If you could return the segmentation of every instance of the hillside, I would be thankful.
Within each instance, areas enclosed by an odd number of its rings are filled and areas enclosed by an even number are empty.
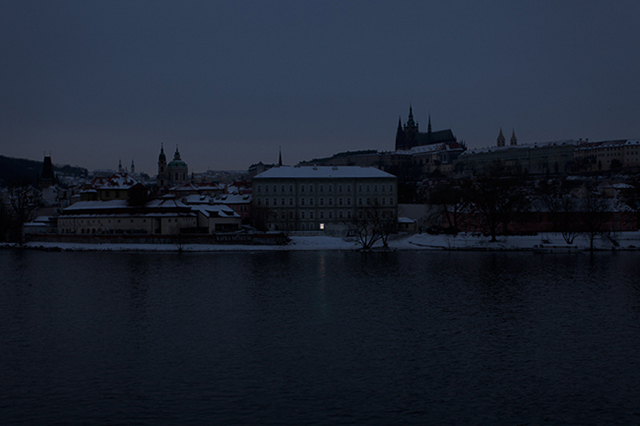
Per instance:
[[[43,165],[43,161],[38,161],[8,157],[0,155],[0,186],[6,186],[16,179],[25,178],[34,182],[42,171]],[[75,166],[63,165],[64,166],[54,165],[54,172],[72,176],[87,177],[87,169]]]

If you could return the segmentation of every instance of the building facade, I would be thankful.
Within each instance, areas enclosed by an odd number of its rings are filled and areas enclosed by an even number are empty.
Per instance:
[[[396,220],[397,216],[397,180],[395,176],[371,167],[343,166],[316,166],[310,167],[296,166],[294,167],[278,167],[270,169],[254,177],[253,182],[253,201],[252,212],[254,219],[263,222],[264,227],[269,230],[296,231],[318,231],[341,232],[347,229],[348,223],[358,215],[360,210],[368,208],[379,209],[382,217]]]
[[[177,145],[173,160],[167,164],[167,159],[162,145],[158,160],[158,167],[157,186],[160,188],[169,188],[176,185],[182,184],[188,181],[189,177],[187,164],[182,160]]]
[[[574,153],[576,171],[585,172],[596,172],[614,170],[622,168],[629,169],[636,169],[640,168],[640,140],[610,140],[612,141],[590,142],[585,142],[580,144],[576,149]]]

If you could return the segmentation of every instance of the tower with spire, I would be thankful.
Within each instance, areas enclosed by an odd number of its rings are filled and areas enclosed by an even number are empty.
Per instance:
[[[48,156],[45,152],[44,156],[42,172],[38,178],[37,183],[39,188],[42,189],[49,187],[56,183],[56,179],[55,174],[53,168],[51,157],[51,152]]]
[[[162,143],[160,153],[158,159],[158,172],[157,183],[158,187],[163,188],[167,186],[169,182],[167,170],[167,160]]]
[[[440,143],[455,143],[458,141],[450,129],[433,132],[431,124],[431,118],[429,113],[427,132],[420,132],[418,123],[414,119],[412,105],[410,105],[409,113],[407,122],[403,126],[401,116],[399,119],[396,135],[396,151],[409,150],[414,147],[419,146],[430,145]]]
[[[188,167],[186,163],[181,159],[180,153],[177,144],[175,149],[174,157],[172,161],[168,163],[166,168],[168,177],[168,184],[172,185],[185,183],[189,181]]]
[[[497,147],[504,147],[505,145],[505,138],[502,131],[502,128],[500,128],[499,134],[497,138]]]
[[[512,130],[512,135],[510,139],[510,145],[512,146],[516,146],[517,144],[517,140],[515,134],[515,129]]]

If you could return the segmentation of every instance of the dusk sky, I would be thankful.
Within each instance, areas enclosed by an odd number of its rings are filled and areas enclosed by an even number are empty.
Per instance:
[[[54,163],[96,168],[116,168],[120,158],[127,167],[135,159],[137,170],[155,174],[161,143],[171,159],[177,143],[190,171],[245,169],[254,162],[276,163],[280,145],[286,165],[343,151],[364,149],[393,150],[399,115],[405,122],[410,104],[423,131],[430,113],[434,131],[449,128],[472,149],[494,144],[501,126],[508,140],[514,127],[519,143],[585,138],[592,140],[640,138],[640,1],[438,1],[158,1],[0,1],[0,154],[38,160],[51,151]]]

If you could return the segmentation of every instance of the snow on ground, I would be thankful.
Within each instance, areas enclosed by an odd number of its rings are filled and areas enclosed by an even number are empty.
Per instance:
[[[389,243],[389,248],[397,250],[531,250],[542,243],[560,245],[566,244],[559,234],[547,233],[534,236],[520,236],[498,237],[498,241],[491,243],[489,237],[463,233],[456,236],[420,234],[402,234],[391,236]],[[217,244],[213,245],[199,244],[187,244],[182,246],[182,250],[186,252],[275,251],[288,251],[297,250],[301,251],[326,250],[357,250],[359,247],[354,238],[346,239],[340,237],[320,236],[293,236],[290,243],[286,245],[235,245]],[[177,252],[179,247],[174,244],[94,244],[29,242],[25,247],[60,250],[117,251],[162,251]],[[635,249],[640,247],[640,232],[623,232],[612,235],[613,242],[608,239],[596,238],[595,247],[600,250],[625,249]],[[580,249],[588,249],[589,243],[585,237],[578,236],[572,244]],[[5,244],[0,247],[10,247],[12,244]],[[382,247],[379,242],[374,248]]]

